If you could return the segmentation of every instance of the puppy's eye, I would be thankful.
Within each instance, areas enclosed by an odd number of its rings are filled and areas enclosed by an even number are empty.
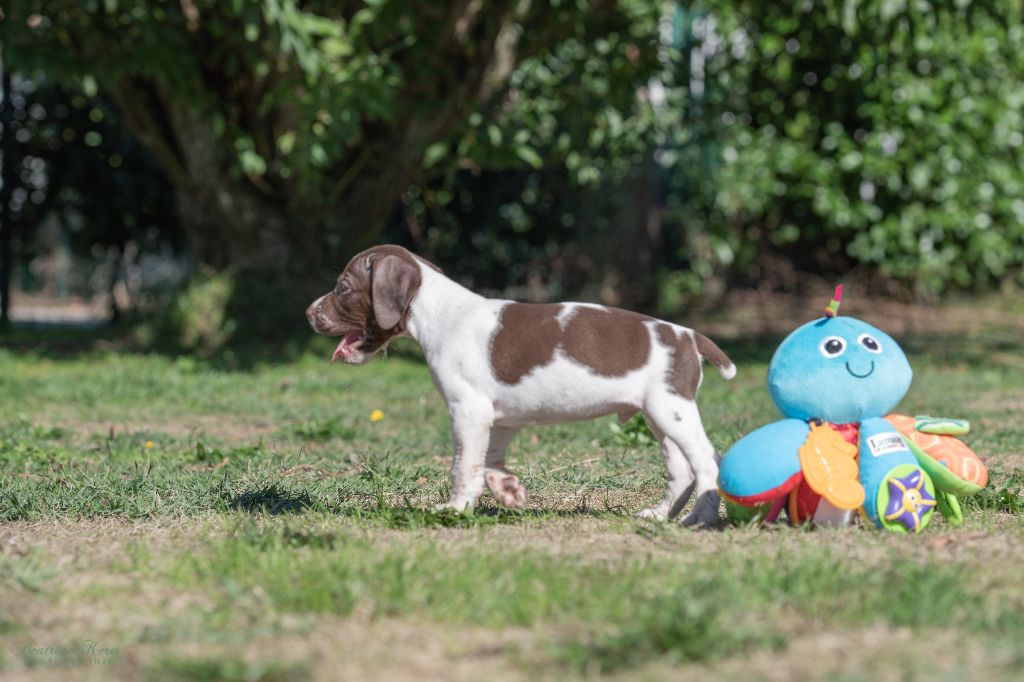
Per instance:
[[[350,292],[350,288],[347,284],[343,283],[336,287],[335,293],[339,295],[345,295]]]
[[[830,359],[842,355],[846,349],[846,341],[840,337],[833,336],[825,339],[821,344],[819,349],[823,356]]]
[[[858,338],[858,342],[867,350],[874,353],[881,353],[882,349],[881,344],[872,336],[866,333],[860,335]]]

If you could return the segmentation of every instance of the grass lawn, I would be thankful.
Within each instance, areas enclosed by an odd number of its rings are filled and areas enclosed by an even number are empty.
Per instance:
[[[966,505],[964,528],[952,528],[937,517],[922,535],[907,538],[860,527],[837,530],[718,528],[699,532],[632,518],[662,496],[665,472],[657,448],[612,429],[613,419],[525,430],[511,447],[509,464],[530,490],[529,509],[521,515],[498,510],[487,493],[475,515],[430,515],[423,510],[447,497],[450,436],[446,413],[423,365],[409,349],[360,369],[329,365],[331,340],[314,338],[303,352],[223,355],[211,360],[134,351],[97,339],[21,333],[0,350],[0,676],[15,679],[289,680],[294,679],[568,679],[598,676],[626,679],[688,678],[801,680],[1020,679],[1024,675],[1024,318],[1015,311],[965,329],[951,322],[899,335],[915,370],[914,384],[900,411],[970,418],[974,431],[965,438],[990,466],[991,487]],[[741,371],[729,384],[710,371],[699,396],[707,432],[720,451],[762,423],[778,418],[765,387],[765,369],[778,337],[719,339]]]

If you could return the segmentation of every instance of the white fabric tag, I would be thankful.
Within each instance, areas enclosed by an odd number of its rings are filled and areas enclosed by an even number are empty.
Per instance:
[[[868,437],[867,442],[868,448],[872,455],[876,457],[907,449],[901,437],[897,432],[884,432]]]

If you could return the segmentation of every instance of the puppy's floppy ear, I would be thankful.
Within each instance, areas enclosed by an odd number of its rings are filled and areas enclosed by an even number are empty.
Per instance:
[[[398,256],[387,256],[372,264],[372,293],[374,314],[378,325],[381,329],[388,330],[393,328],[398,324],[408,308],[421,283],[421,276],[417,266]]]

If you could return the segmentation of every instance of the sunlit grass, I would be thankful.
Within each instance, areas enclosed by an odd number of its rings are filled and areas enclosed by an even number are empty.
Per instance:
[[[655,670],[654,678],[682,665],[742,677],[745,657],[784,661],[815,633],[910,632],[907,646],[924,653],[936,637],[955,637],[984,652],[999,652],[1024,637],[1024,574],[1014,568],[1024,559],[1024,368],[1008,352],[1001,334],[935,348],[929,339],[908,339],[915,384],[899,411],[970,418],[975,428],[966,439],[990,465],[991,486],[964,505],[966,524],[957,530],[937,518],[921,537],[906,538],[858,528],[835,531],[719,529],[702,533],[635,520],[632,515],[661,497],[665,474],[659,453],[636,426],[616,430],[614,418],[525,430],[511,447],[509,464],[531,492],[526,512],[500,511],[486,493],[476,514],[430,513],[430,506],[447,498],[451,440],[447,413],[420,359],[400,354],[360,369],[329,365],[329,348],[279,361],[261,357],[236,368],[215,360],[92,350],[61,355],[48,350],[0,351],[0,528],[18,541],[0,545],[0,638],[69,641],[85,636],[113,641],[139,655],[120,659],[113,677],[164,679],[295,679],[330,676],[316,659],[297,659],[287,645],[348,622],[406,624],[493,639],[505,670],[554,677]],[[765,388],[766,363],[776,341],[723,343],[741,370],[733,383],[709,372],[698,396],[705,427],[719,450],[777,416]],[[84,616],[55,628],[50,617],[56,604]],[[1016,659],[993,655],[989,673],[1008,676]],[[80,528],[95,540],[49,539],[63,528]],[[0,667],[25,674],[21,659],[7,647]],[[868,651],[848,676],[874,669]],[[104,553],[108,534],[121,544],[112,557]],[[97,672],[77,663],[71,677]],[[928,667],[927,653],[908,660]]]

